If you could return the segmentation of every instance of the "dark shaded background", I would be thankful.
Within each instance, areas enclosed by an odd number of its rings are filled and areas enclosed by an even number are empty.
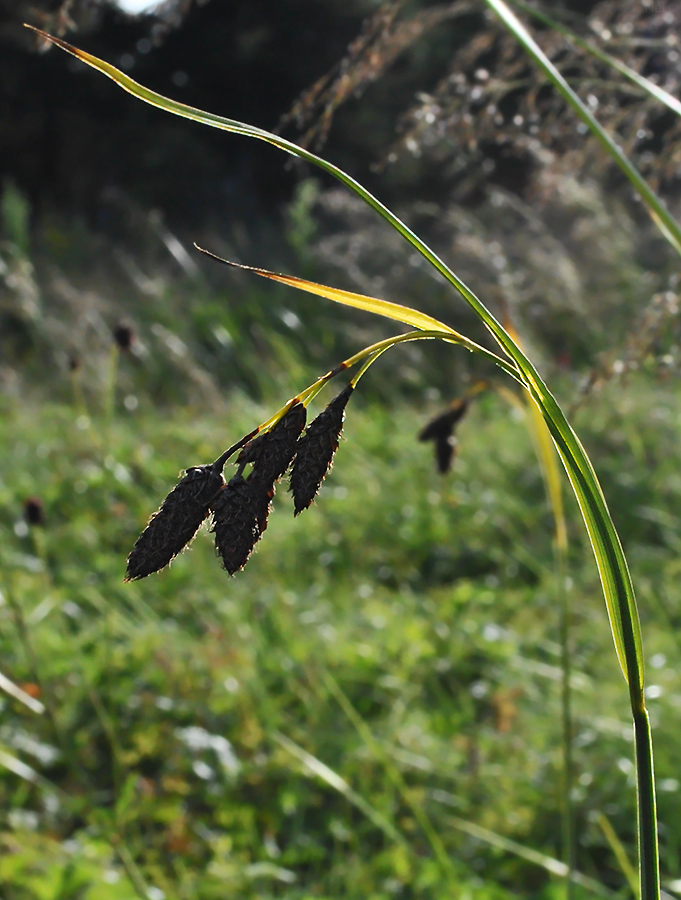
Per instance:
[[[10,177],[30,201],[34,221],[50,208],[85,217],[88,226],[116,232],[110,202],[120,191],[145,207],[162,208],[173,228],[190,230],[210,219],[269,214],[288,198],[301,170],[285,169],[277,151],[182,121],[136,103],[100,76],[53,50],[37,53],[33,35],[19,27],[21,19],[62,33],[66,39],[124,69],[145,85],[190,104],[272,130],[300,93],[341,59],[346,46],[360,31],[363,19],[379,5],[365,0],[288,0],[283,4],[260,0],[213,0],[202,3],[166,4],[160,12],[175,8],[175,18],[159,15],[129,16],[105,4],[73,4],[67,21],[57,15],[60,4],[5,3],[0,26],[0,182]],[[363,179],[372,182],[371,164],[394,135],[394,117],[410,100],[417,84],[423,88],[438,74],[452,46],[453,25],[442,25],[426,48],[412,48],[392,67],[390,77],[372,87],[368,98],[371,128],[340,116],[332,132],[328,155]]]

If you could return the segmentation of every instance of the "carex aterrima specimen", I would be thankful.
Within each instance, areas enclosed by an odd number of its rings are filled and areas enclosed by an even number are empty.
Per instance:
[[[222,469],[213,464],[190,467],[177,485],[168,495],[157,512],[153,514],[148,524],[137,540],[128,558],[127,565],[126,582],[142,578],[163,568],[190,542],[209,513],[211,504],[224,484]]]
[[[350,383],[310,425],[302,437],[306,422],[306,406],[297,398],[291,402],[277,421],[260,435],[256,429],[236,443],[212,464],[192,467],[167,496],[138,539],[128,559],[126,582],[142,578],[167,566],[193,538],[204,520],[211,516],[216,552],[230,576],[243,568],[266,527],[277,483],[295,460],[291,481],[296,515],[311,504],[331,466],[343,425],[345,408],[354,388]],[[226,482],[222,473],[226,462],[237,450],[241,450],[236,460],[237,473]]]
[[[299,442],[290,477],[290,489],[294,498],[295,516],[309,507],[319,491],[323,480],[331,469],[345,418],[345,409],[355,387],[350,383],[330,402],[323,412],[314,419]]]

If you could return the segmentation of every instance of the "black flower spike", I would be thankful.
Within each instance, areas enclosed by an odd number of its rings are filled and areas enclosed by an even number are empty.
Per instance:
[[[419,434],[418,439],[423,442],[434,441],[437,466],[440,473],[445,474],[450,471],[455,455],[457,442],[454,433],[455,427],[467,412],[469,401],[465,398],[460,398],[452,402],[448,410],[440,414],[428,423]]]
[[[128,558],[125,582],[145,577],[165,567],[193,538],[210,511],[210,505],[224,484],[223,475],[212,465],[202,465],[188,469],[185,475],[165,499],[137,540]]]
[[[239,474],[231,479],[219,492],[211,506],[213,517],[212,531],[215,535],[216,552],[220,557],[227,572],[232,575],[244,567],[261,533],[258,521],[256,494],[253,485]]]
[[[303,437],[299,440],[297,452],[290,476],[290,487],[294,500],[294,515],[296,516],[309,507],[321,488],[321,484],[332,467],[334,456],[338,448],[345,416],[345,408],[354,390],[353,385],[349,383],[313,421],[308,427]]]
[[[135,342],[136,338],[134,330],[130,324],[122,320],[116,324],[112,331],[114,342],[122,352],[129,352]]]
[[[242,450],[237,460],[238,464],[244,466],[251,462],[254,466],[252,476],[256,476],[257,481],[265,483],[274,482],[281,478],[290,464],[296,452],[296,445],[306,423],[306,410],[303,404],[295,403],[270,430],[250,441]]]
[[[24,503],[24,518],[26,523],[31,527],[38,526],[46,526],[46,517],[43,502],[39,497],[28,497]]]
[[[306,409],[302,404],[297,403],[291,407],[271,430],[249,442],[243,449],[237,460],[241,467],[253,462],[253,469],[248,478],[248,483],[252,486],[260,537],[267,526],[267,521],[277,482],[287,470],[297,452],[299,438],[306,424]]]

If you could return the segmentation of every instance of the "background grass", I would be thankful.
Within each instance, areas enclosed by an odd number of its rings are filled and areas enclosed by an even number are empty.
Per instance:
[[[6,900],[29,898],[222,897],[463,897],[560,896],[560,881],[539,867],[463,832],[456,816],[555,858],[560,856],[559,614],[551,558],[552,526],[527,431],[517,411],[493,394],[479,401],[460,428],[461,453],[452,476],[441,478],[416,434],[432,409],[403,405],[389,409],[359,395],[349,407],[345,441],[317,505],[294,522],[287,492],[280,488],[269,529],[248,569],[232,580],[221,570],[205,533],[161,576],[123,585],[124,560],[137,533],[183,467],[207,461],[274,410],[291,383],[257,404],[241,395],[160,407],[145,398],[131,411],[118,399],[113,421],[103,421],[92,393],[90,417],[70,403],[3,396],[0,447],[3,604],[0,611],[3,672],[45,703],[52,715],[36,716],[12,698],[3,700],[0,746],[37,774],[1,772],[1,803],[9,811],[1,835],[0,880]],[[673,880],[679,872],[677,715],[681,694],[677,624],[679,387],[641,375],[626,386],[609,386],[576,422],[602,478],[638,584],[650,676],[649,698],[655,731],[664,877]],[[583,541],[577,510],[569,503],[575,738],[578,869],[626,895],[625,879],[598,819],[605,816],[633,861],[635,834],[631,729],[624,717],[626,691],[614,655],[596,572]],[[362,798],[364,812],[292,752],[286,738],[332,769]],[[43,501],[47,525],[28,529],[21,514],[24,500],[37,494]],[[442,842],[449,863],[438,860],[433,834]],[[379,365],[400,366],[399,351]]]

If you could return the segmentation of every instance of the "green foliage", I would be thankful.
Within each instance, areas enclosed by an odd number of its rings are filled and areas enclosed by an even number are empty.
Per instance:
[[[29,248],[29,228],[30,208],[26,197],[22,194],[11,180],[6,180],[0,191],[0,232],[6,241],[12,242],[22,253],[27,253]]]
[[[112,424],[59,404],[27,405],[3,398],[0,444],[3,605],[0,609],[2,671],[49,706],[54,722],[6,697],[0,735],[2,748],[46,779],[35,785],[7,770],[0,774],[0,803],[11,812],[3,828],[0,881],[6,900],[130,897],[150,888],[170,898],[440,897],[450,893],[491,900],[522,896],[557,898],[559,882],[538,865],[459,830],[453,822],[461,818],[555,859],[559,855],[558,772],[560,767],[558,610],[554,606],[550,521],[526,428],[502,399],[491,395],[478,402],[460,427],[461,453],[451,477],[436,476],[429,449],[415,440],[428,411],[407,408],[397,412],[353,400],[337,462],[316,505],[294,522],[290,498],[280,488],[267,534],[246,573],[231,579],[219,573],[205,532],[159,577],[123,586],[124,558],[146,517],[176,480],[178,466],[210,461],[229,441],[272,413],[284,386],[261,410],[238,396],[206,413],[178,405],[170,416],[145,404],[130,412],[119,402]],[[654,692],[649,696],[657,733],[661,817],[666,823],[662,870],[674,872],[681,834],[674,826],[680,761],[674,722],[680,686],[677,645],[669,621],[676,622],[674,542],[678,390],[640,381],[623,394],[613,388],[585,416],[585,441],[594,453],[642,589]],[[615,713],[625,699],[593,565],[580,546],[577,509],[569,505],[573,622],[579,870],[616,889],[626,883],[595,816],[604,813],[634,858],[631,727]],[[331,769],[403,838],[392,841],[365,813],[287,750],[281,734]],[[443,871],[407,799],[420,806],[449,854],[451,867]],[[366,741],[329,690],[329,672],[380,748]],[[28,529],[22,518],[23,501],[37,494],[43,499],[47,525]],[[402,794],[388,773],[396,768],[409,795]],[[26,626],[27,646],[17,628],[17,607]],[[648,601],[667,597],[664,612]]]

